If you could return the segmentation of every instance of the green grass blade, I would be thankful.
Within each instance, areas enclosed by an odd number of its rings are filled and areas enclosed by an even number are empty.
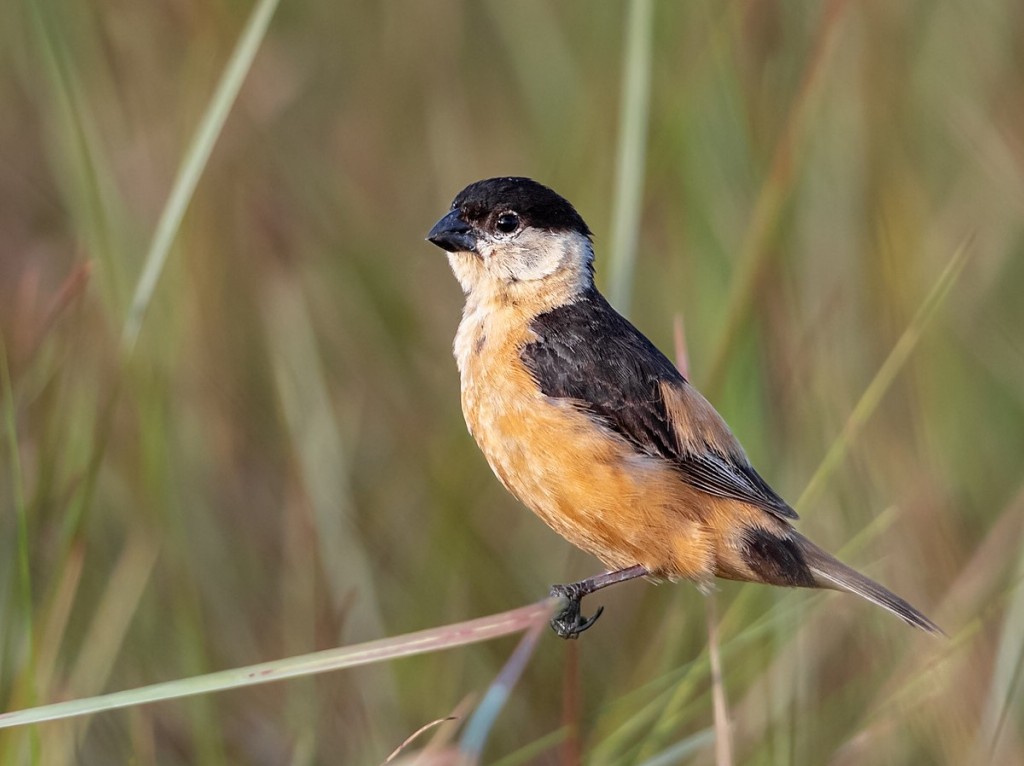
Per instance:
[[[81,69],[70,55],[71,45],[56,22],[54,4],[30,0],[24,4],[29,8],[33,35],[38,45],[52,88],[53,122],[66,137],[69,167],[64,170],[65,182],[81,191],[73,197],[80,202],[84,215],[80,225],[82,241],[90,254],[102,263],[103,278],[99,280],[113,310],[120,313],[124,306],[124,280],[123,265],[116,256],[120,253],[115,221],[117,217],[114,211],[121,207],[111,184],[111,166],[98,138],[100,133],[87,90],[83,86]]]
[[[768,245],[796,182],[801,158],[799,146],[809,115],[813,96],[817,93],[835,32],[846,5],[846,0],[833,0],[822,9],[814,47],[809,56],[795,100],[788,112],[786,124],[774,148],[771,165],[755,203],[743,241],[724,316],[724,323],[714,346],[714,353],[701,389],[713,398],[720,390],[733,352],[742,334],[742,330],[751,312],[762,276],[769,265],[774,251]]]
[[[363,633],[347,636],[348,640],[358,640],[381,634],[384,630],[372,559],[367,554],[359,526],[350,478],[350,450],[344,439],[332,406],[328,377],[325,371],[305,295],[294,285],[281,283],[267,297],[267,334],[277,392],[300,479],[310,506],[323,569],[336,608],[343,609],[353,583],[360,583],[360,598],[352,607],[351,624]]]
[[[17,567],[18,597],[21,603],[24,634],[20,637],[26,642],[27,660],[25,667],[30,674],[34,676],[35,660],[35,636],[30,563],[27,509],[25,500],[16,423],[16,413],[13,387],[10,375],[6,345],[0,336],[0,382],[4,414],[4,430],[10,457],[11,492],[16,515],[17,533]],[[29,705],[35,701],[35,684],[30,682],[26,684]]]
[[[709,727],[694,734],[673,745],[657,755],[643,762],[640,766],[671,766],[679,763],[684,759],[708,747],[715,739],[715,730]]]
[[[1024,555],[1018,563],[1017,583],[1009,597],[996,656],[992,685],[988,697],[977,753],[988,762],[998,762],[999,746],[1013,709],[1020,706],[1021,696],[1019,692],[1024,674],[1024,605]]]
[[[940,276],[853,409],[840,434],[833,443],[795,505],[798,512],[802,511],[818,497],[826,481],[845,456],[916,346],[926,328],[948,295],[967,262],[971,239],[967,238],[957,249]]]
[[[521,748],[503,757],[497,761],[493,762],[492,766],[519,766],[523,764],[535,762],[543,753],[564,741],[568,735],[567,729],[563,727],[522,746]]]
[[[152,238],[124,325],[122,335],[122,351],[126,356],[131,354],[138,336],[145,313],[150,303],[170,249],[199,180],[234,102],[266,33],[270,21],[278,5],[278,0],[260,0],[251,12],[243,31],[188,148]]]
[[[641,209],[649,113],[650,79],[653,27],[653,0],[634,0],[630,5],[621,103],[615,198],[612,229],[609,295],[611,302],[624,314],[628,313],[632,287]]]
[[[16,586],[21,607],[19,618],[22,623],[22,629],[16,640],[25,642],[25,659],[18,670],[17,689],[13,698],[32,705],[37,701],[38,689],[38,679],[36,655],[36,637],[30,561],[30,548],[28,526],[28,513],[25,499],[16,423],[16,413],[6,345],[0,335],[0,394],[3,402],[5,434],[10,456],[11,489],[16,516],[17,544]],[[38,762],[39,746],[38,737],[33,736],[29,744],[33,763]]]

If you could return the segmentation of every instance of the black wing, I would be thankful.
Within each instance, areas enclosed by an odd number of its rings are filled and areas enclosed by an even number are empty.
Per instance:
[[[652,343],[608,304],[594,288],[576,301],[536,317],[530,325],[538,339],[523,348],[521,358],[543,392],[550,397],[571,399],[643,452],[669,460],[687,483],[710,494],[747,502],[783,519],[797,519],[797,514],[756,472],[720,417]],[[733,447],[724,450],[703,439],[697,444],[680,438],[661,389],[664,384],[676,387],[709,413]]]

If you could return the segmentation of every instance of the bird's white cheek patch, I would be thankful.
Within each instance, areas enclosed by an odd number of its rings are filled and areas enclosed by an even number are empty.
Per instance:
[[[487,270],[495,277],[507,281],[527,282],[544,280],[560,271],[587,272],[589,261],[592,257],[589,242],[586,238],[574,233],[527,230],[512,239],[492,242],[482,249]]]

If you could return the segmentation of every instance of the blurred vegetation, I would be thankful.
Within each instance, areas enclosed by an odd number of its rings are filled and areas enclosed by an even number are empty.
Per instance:
[[[596,233],[599,281],[608,288],[628,5],[585,2],[285,2],[279,7],[189,203],[133,350],[121,344],[132,295],[171,187],[253,6],[251,2],[22,0],[0,10],[0,699],[5,710],[177,678],[484,615],[539,599],[550,585],[598,570],[506,495],[464,429],[450,345],[462,302],[443,256],[422,237],[466,182],[497,174],[529,174],[571,198]],[[969,261],[871,417],[804,508],[801,530],[920,606],[952,634],[949,642],[931,640],[854,597],[723,584],[717,597],[725,687],[732,705],[737,762],[748,764],[1011,764],[1023,761],[1024,589],[1024,6],[1019,2],[699,2],[654,4],[647,125],[637,245],[629,314],[666,351],[675,315],[684,315],[693,376],[732,425],[766,478],[795,503],[953,254],[968,240]],[[2,733],[0,763],[378,763],[419,726],[449,714],[488,685],[514,645],[511,639],[381,666]],[[702,597],[691,587],[632,583],[600,597],[608,612],[578,645],[545,636],[491,736],[485,761],[555,763],[577,746],[589,764],[711,763],[711,701]]]

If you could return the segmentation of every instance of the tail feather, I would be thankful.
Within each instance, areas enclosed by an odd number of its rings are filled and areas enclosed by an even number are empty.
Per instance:
[[[935,635],[946,635],[942,629],[909,603],[874,581],[842,563],[800,535],[793,533],[793,537],[798,544],[807,565],[813,574],[818,586],[840,590],[855,594],[889,611],[911,625]]]

